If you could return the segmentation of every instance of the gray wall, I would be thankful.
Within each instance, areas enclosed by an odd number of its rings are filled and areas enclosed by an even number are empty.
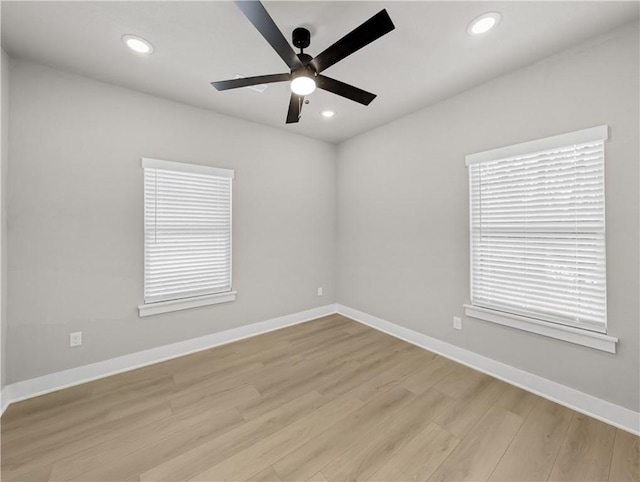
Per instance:
[[[338,279],[338,302],[631,409],[639,411],[639,217],[639,72],[637,23],[500,78],[341,144],[338,153],[339,262]],[[452,316],[463,316],[463,304],[469,302],[468,180],[464,162],[466,154],[603,124],[610,125],[610,140],[606,145],[606,183],[608,310],[609,334],[620,338],[618,354],[610,354],[470,318],[463,317],[463,331],[453,331]]]
[[[11,248],[8,264],[9,313],[8,382],[14,382],[57,371],[296,312],[335,302],[334,263],[336,256],[335,210],[336,196],[336,149],[333,145],[216,114],[12,58],[10,67],[11,99],[8,242]],[[143,302],[143,192],[141,156],[234,168],[234,287],[239,292],[234,302],[139,319],[136,307]],[[68,334],[77,330],[83,331],[83,346],[69,349]],[[316,296],[319,287],[324,287],[324,297]]]
[[[1,151],[0,174],[0,327],[0,390],[6,385],[6,368],[7,324],[6,281],[7,265],[6,261],[7,257],[7,218],[6,187],[8,162],[9,130],[9,58],[3,49],[1,52],[1,58],[0,62],[1,78],[0,82],[1,92]]]

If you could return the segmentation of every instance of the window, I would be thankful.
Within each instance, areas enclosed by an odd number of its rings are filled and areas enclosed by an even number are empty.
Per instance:
[[[554,326],[568,327],[561,333],[593,332],[596,339],[603,339],[598,333],[606,333],[606,296],[604,174],[604,142],[608,137],[607,126],[594,128],[467,156],[469,172],[470,196],[471,300],[467,314],[516,326],[507,319],[515,319],[518,326],[525,329],[552,336]]]
[[[232,181],[235,171],[205,166],[143,158],[142,165],[144,172],[144,298],[145,304],[139,307],[141,316],[229,301],[233,301],[231,261],[232,255],[231,235],[232,231]]]

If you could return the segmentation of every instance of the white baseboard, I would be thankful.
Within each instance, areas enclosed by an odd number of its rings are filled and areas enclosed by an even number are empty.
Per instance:
[[[5,395],[5,390],[3,387],[0,391],[0,417],[4,412],[9,404]]]
[[[9,404],[109,376],[128,371],[229,343],[266,333],[321,317],[336,313],[336,308],[334,304],[324,306],[228,330],[127,355],[22,381],[5,386],[1,393],[1,408],[3,413]]]
[[[576,411],[582,413],[636,435],[640,435],[640,413],[620,406],[566,386],[461,348],[395,324],[374,316],[342,305],[337,304],[336,308],[338,313],[378,330],[440,355],[533,393]]]
[[[385,333],[470,367],[545,398],[634,434],[640,435],[640,413],[625,408],[544,378],[428,336],[360,311],[338,304],[329,304],[321,307],[252,324],[230,330],[147,350],[7,385],[2,390],[0,395],[1,413],[12,403],[156,363],[273,331],[334,313],[338,313]]]

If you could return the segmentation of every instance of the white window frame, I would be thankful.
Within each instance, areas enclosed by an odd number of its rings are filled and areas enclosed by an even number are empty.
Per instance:
[[[236,297],[237,292],[231,289],[223,292],[181,298],[150,302],[146,302],[138,307],[140,317],[153,315],[209,305],[234,301]],[[155,169],[168,171],[194,173],[195,174],[205,174],[211,176],[234,179],[235,175],[233,170],[193,164],[148,158],[142,158],[142,169]],[[232,192],[231,190],[229,201],[230,205],[229,210],[230,222],[232,222]],[[232,250],[229,269],[230,271],[230,284],[232,287]],[[232,246],[232,227],[231,230],[230,250]]]
[[[465,314],[470,317],[573,343],[612,353],[616,353],[617,338],[580,327],[576,327],[498,310],[470,304],[464,304]],[[532,141],[473,154],[466,156],[466,165],[511,158],[584,143],[608,140],[608,126],[603,125],[595,127]],[[473,261],[471,249],[472,234],[470,230],[470,269],[473,270]],[[469,216],[471,229],[471,191],[469,191],[470,212]],[[473,271],[471,271],[470,282],[471,290],[473,290]]]

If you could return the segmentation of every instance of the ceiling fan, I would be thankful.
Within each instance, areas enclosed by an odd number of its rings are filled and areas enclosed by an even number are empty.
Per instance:
[[[290,73],[283,73],[225,80],[210,83],[219,91],[269,83],[289,81],[292,92],[287,114],[286,123],[297,123],[300,118],[304,97],[312,93],[316,87],[333,93],[367,106],[377,95],[320,74],[321,72],[348,56],[391,31],[395,28],[386,10],[382,10],[336,42],[314,58],[302,51],[310,45],[310,31],[304,28],[295,28],[292,34],[292,44],[301,50],[297,55],[259,0],[236,0],[235,3],[249,20],[284,61],[290,69]]]

